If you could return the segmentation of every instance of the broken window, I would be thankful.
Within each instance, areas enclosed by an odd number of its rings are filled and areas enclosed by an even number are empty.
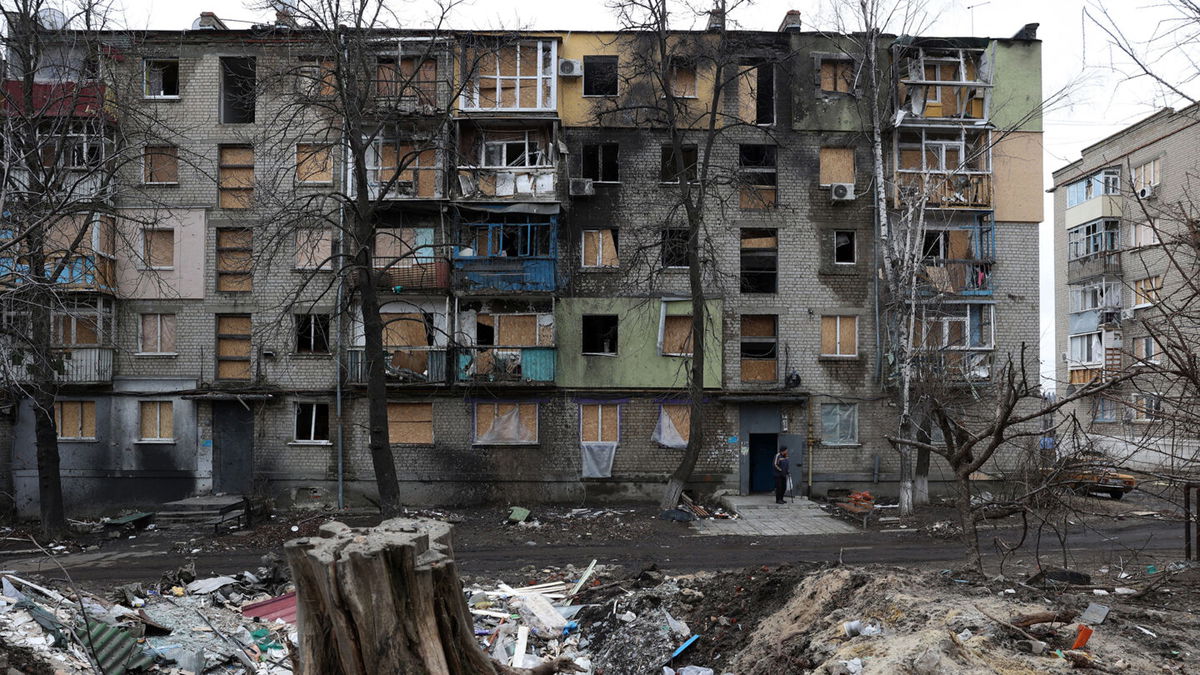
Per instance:
[[[221,228],[216,230],[216,290],[224,292],[248,292],[252,290],[253,251],[252,244],[252,230],[243,228]]]
[[[380,57],[377,62],[376,81],[377,95],[383,97],[414,97],[420,104],[432,106],[437,103],[437,88],[438,68],[436,59],[413,56],[397,59],[393,57]]]
[[[741,144],[739,148],[739,179],[741,183],[739,191],[739,204],[742,209],[761,209],[775,206],[777,199],[777,149],[775,145],[752,144]]]
[[[251,380],[251,314],[240,315],[216,315],[216,346],[217,380]]]
[[[682,228],[668,228],[661,231],[661,252],[662,264],[664,268],[679,268],[688,266],[688,254],[689,230]]]
[[[303,95],[310,97],[332,97],[336,91],[336,65],[332,59],[322,59],[311,56],[301,56],[297,76],[297,90]]]
[[[1131,395],[1131,406],[1133,409],[1133,420],[1139,422],[1144,422],[1157,420],[1162,417],[1163,407],[1162,396],[1158,394],[1148,393],[1135,393]]]
[[[742,293],[777,293],[778,257],[777,231],[773,229],[746,229],[740,231],[740,289]]]
[[[618,353],[618,315],[583,315],[582,320],[582,354],[599,354],[614,355]]]
[[[695,98],[697,94],[697,79],[696,68],[694,64],[686,61],[673,60],[668,73],[668,85],[673,96],[684,98]]]
[[[538,403],[475,403],[475,425],[474,444],[536,444],[538,440]]]
[[[174,230],[166,228],[142,229],[143,241],[142,254],[144,265],[150,269],[172,269],[174,262]]]
[[[822,403],[820,411],[822,430],[822,445],[858,445],[858,409],[856,403]]]
[[[914,323],[914,344],[930,349],[990,349],[993,345],[993,307],[989,304],[955,304],[943,304],[935,309],[929,309],[921,319]]]
[[[143,158],[143,182],[149,184],[178,184],[178,147],[170,145],[153,145],[145,147]]]
[[[139,401],[139,441],[174,441],[173,426],[173,401]]]
[[[295,404],[295,435],[294,439],[296,443],[328,443],[330,439],[329,410],[329,403],[302,402]]]
[[[145,70],[145,80],[144,97],[149,98],[178,98],[180,92],[179,69],[179,63],[177,59],[149,59],[144,62]]]
[[[409,313],[381,313],[380,317],[383,322],[383,345],[390,355],[387,366],[390,370],[423,374],[429,370],[430,347],[434,345],[434,328],[432,315],[420,312]]]
[[[140,326],[138,352],[145,354],[175,354],[176,316],[173,314],[141,314],[140,319]]]
[[[1145,364],[1158,364],[1158,357],[1162,350],[1156,339],[1152,336],[1148,335],[1139,337],[1133,339],[1133,356],[1138,363]]]
[[[618,92],[618,56],[591,55],[583,57],[583,96],[615,96]]]
[[[855,157],[853,148],[822,147],[819,152],[819,185],[826,186],[837,183],[855,184]]]
[[[1101,395],[1092,397],[1093,404],[1092,407],[1092,416],[1094,422],[1113,422],[1117,421],[1117,401]]]
[[[661,354],[665,356],[691,356],[693,351],[692,329],[693,317],[689,315],[668,315],[664,317],[661,336]]]
[[[857,332],[858,316],[831,315],[821,316],[821,352],[821,356],[857,356]]]
[[[583,230],[582,235],[582,266],[586,268],[605,267],[619,267],[618,248],[618,229],[602,229],[600,230]]]
[[[387,407],[387,418],[389,442],[393,444],[433,444],[433,403],[414,403],[388,402]]]
[[[326,314],[295,314],[296,352],[300,354],[329,354],[330,316]]]
[[[619,439],[620,405],[616,404],[587,403],[579,405],[580,413],[580,439],[582,443],[617,443]]]
[[[1133,169],[1132,176],[1132,189],[1139,192],[1142,188],[1159,186],[1161,179],[1161,158],[1156,158],[1148,162],[1143,164]]]
[[[480,166],[485,168],[534,167],[551,166],[550,157],[543,130],[527,130],[514,132],[485,132],[481,150]]]
[[[310,228],[305,227],[295,230],[295,269],[330,269],[332,265],[332,234],[328,229]]]
[[[673,145],[664,145],[661,149],[661,158],[660,181],[666,183],[678,183],[681,176],[686,176],[686,180],[690,183],[697,181],[698,161],[697,146],[693,144],[686,144],[681,146],[681,154],[683,166],[683,172],[679,171],[676,155]]]
[[[775,123],[775,92],[774,63],[760,59],[746,59],[741,62],[742,71],[739,87],[739,117],[746,123],[762,125],[770,125]]]
[[[254,147],[241,145],[221,145],[219,149],[218,182],[219,186],[219,206],[223,208],[236,209],[246,209],[251,207],[253,199],[255,164]]]
[[[1075,260],[1103,253],[1120,251],[1120,222],[1116,219],[1101,219],[1068,230],[1068,260]]]
[[[740,364],[741,382],[774,382],[778,380],[777,315],[741,315]]]
[[[533,221],[519,222],[519,217],[511,217],[508,222],[467,225],[468,245],[472,250],[468,252],[462,252],[462,256],[489,257],[545,257],[550,255],[553,222]]]
[[[220,122],[226,124],[252,124],[255,120],[256,79],[256,57],[221,57],[221,97]]]
[[[465,109],[504,109],[553,110],[556,105],[556,75],[557,44],[555,40],[533,40],[494,48],[479,47],[468,50],[467,67],[475,70],[465,92]]]
[[[303,143],[296,146],[296,157],[295,174],[297,183],[308,183],[327,184],[332,182],[333,176],[332,145]]]
[[[652,436],[652,440],[665,447],[679,449],[686,448],[690,435],[691,406],[687,404],[661,404],[659,418]]]
[[[1130,228],[1130,243],[1132,247],[1139,247],[1157,245],[1160,241],[1156,227],[1153,223],[1143,222],[1139,223],[1133,223]]]
[[[620,182],[618,155],[619,145],[615,143],[602,143],[600,144],[583,144],[582,149],[582,177],[598,182]]]
[[[424,197],[434,197],[438,190],[437,161],[437,148],[432,146],[430,142],[409,140],[401,142],[377,139],[372,144],[366,156],[366,166],[371,186],[377,189],[387,188],[389,195]]]
[[[1070,288],[1070,306],[1069,311],[1073,313],[1102,309],[1114,310],[1120,308],[1121,284],[1116,281],[1108,281],[1104,282],[1096,282],[1081,286]]]
[[[96,440],[96,403],[92,401],[59,401],[54,404],[55,422],[58,438],[62,440]]]
[[[837,230],[833,232],[834,244],[834,264],[851,265],[856,263],[856,231]]]
[[[1163,277],[1156,275],[1134,281],[1133,288],[1133,306],[1136,307],[1154,304],[1160,301],[1160,295],[1163,285]]]
[[[853,60],[849,58],[829,57],[822,57],[819,63],[819,87],[822,92],[831,93],[853,93],[855,89],[855,65]]]

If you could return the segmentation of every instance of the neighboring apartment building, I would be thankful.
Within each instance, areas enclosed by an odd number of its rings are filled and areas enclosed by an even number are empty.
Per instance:
[[[622,498],[655,494],[681,457],[690,418],[685,386],[691,314],[686,269],[670,208],[676,174],[665,131],[596,113],[628,83],[621,33],[537,31],[486,50],[488,35],[455,32],[413,58],[421,33],[380,34],[379,72],[419,73],[407,135],[382,138],[374,154],[377,188],[402,154],[416,153],[381,214],[377,248],[389,378],[389,431],[405,501],[416,503]],[[333,503],[342,483],[351,501],[371,492],[362,329],[344,308],[356,290],[322,267],[339,244],[328,229],[297,230],[283,237],[255,217],[270,185],[285,183],[298,194],[346,179],[340,159],[312,134],[284,138],[288,152],[271,154],[256,139],[279,137],[280,103],[254,80],[271,63],[307,58],[320,74],[321,60],[287,42],[278,26],[231,31],[209,14],[193,30],[148,32],[137,39],[141,106],[178,134],[170,143],[145,141],[145,162],[122,178],[139,183],[139,196],[113,205],[124,214],[154,209],[156,218],[125,218],[125,239],[143,242],[136,255],[113,254],[113,280],[83,294],[104,330],[60,345],[72,353],[57,417],[68,501],[75,506],[178,497],[200,492],[265,492],[301,503]],[[705,413],[706,444],[692,481],[700,489],[770,490],[772,457],[781,443],[791,447],[797,485],[808,491],[845,486],[894,493],[897,456],[883,437],[897,426],[877,326],[875,229],[863,64],[847,37],[803,31],[791,12],[779,32],[736,32],[733,41],[746,72],[721,105],[736,126],[719,138],[713,161],[741,179],[727,199],[712,201],[706,250],[712,261]],[[883,94],[886,116],[899,124],[885,139],[894,208],[920,191],[928,196],[925,254],[930,287],[942,305],[937,353],[948,379],[985,385],[999,355],[1037,342],[1036,232],[1041,215],[1040,43],[1027,30],[1014,39],[886,37],[879,57],[897,73]],[[28,406],[15,419],[11,474],[19,508],[33,510],[37,491]],[[701,101],[714,76],[692,63],[672,71],[679,89]],[[470,73],[460,66],[472,49],[483,51]],[[457,98],[456,76],[471,79]]]
[[[1187,425],[1163,421],[1162,406],[1180,403],[1176,380],[1153,371],[1166,363],[1155,331],[1164,329],[1167,315],[1184,309],[1188,296],[1184,280],[1170,261],[1169,250],[1186,270],[1196,252],[1188,250],[1183,219],[1195,217],[1194,179],[1200,167],[1200,107],[1192,106],[1179,111],[1164,109],[1083,149],[1080,159],[1054,172],[1054,230],[1057,381],[1069,394],[1084,384],[1129,373],[1137,377],[1071,407],[1086,434],[1103,449],[1129,466],[1159,469],[1194,462],[1200,444]],[[1180,314],[1168,340],[1191,339],[1188,314]]]

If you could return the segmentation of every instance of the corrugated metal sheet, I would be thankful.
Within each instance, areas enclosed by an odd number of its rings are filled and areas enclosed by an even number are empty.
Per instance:
[[[273,598],[245,606],[242,610],[244,616],[261,619],[265,621],[273,621],[280,618],[287,623],[294,624],[296,619],[297,605],[296,591],[295,591]]]
[[[90,624],[84,646],[98,664],[104,675],[120,675],[145,668],[152,664],[152,658],[145,654],[138,642],[123,629],[103,623],[98,622]]]
[[[522,348],[521,369],[523,379],[528,381],[543,382],[554,382],[555,373],[556,348]]]

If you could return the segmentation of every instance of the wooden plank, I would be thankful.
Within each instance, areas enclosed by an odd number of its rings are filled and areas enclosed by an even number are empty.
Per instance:
[[[741,337],[776,337],[776,323],[777,319],[776,315],[741,315]]]
[[[537,339],[538,334],[537,315],[531,314],[508,314],[498,316],[497,344],[508,346],[534,346],[538,344]]]
[[[772,382],[778,380],[777,371],[777,360],[771,359],[741,359],[741,381],[748,382]]]
[[[619,405],[615,404],[602,404],[599,411],[600,423],[600,440],[603,442],[617,442],[619,438]]]
[[[678,316],[669,316],[665,317],[663,344],[663,354],[690,354],[692,349],[691,344],[691,337],[692,317],[688,314]]]
[[[601,406],[598,404],[580,404],[581,426],[581,438],[583,442],[596,442],[600,440],[600,424]]]
[[[838,328],[836,316],[821,316],[820,340],[821,344],[820,353],[826,355],[837,354],[837,335]]]
[[[828,185],[834,183],[855,183],[855,167],[854,148],[848,148],[822,147],[819,152],[820,173],[819,182],[823,185]]]
[[[840,354],[845,355],[853,355],[857,354],[857,317],[853,316],[842,316],[839,323],[840,341]]]
[[[663,404],[662,408],[669,418],[674,426],[677,432],[684,440],[688,440],[690,436],[690,425],[691,407],[687,404]]]

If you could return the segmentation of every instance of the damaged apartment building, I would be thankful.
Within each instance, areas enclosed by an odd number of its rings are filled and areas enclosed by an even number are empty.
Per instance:
[[[364,503],[375,491],[367,438],[367,344],[354,307],[366,289],[337,269],[349,254],[321,193],[366,189],[375,202],[374,289],[385,326],[388,429],[404,502],[425,504],[653,497],[679,462],[689,435],[688,363],[691,353],[686,221],[673,208],[681,179],[692,181],[708,147],[698,129],[677,158],[665,129],[616,105],[638,86],[636,34],[537,30],[514,36],[469,32],[380,31],[371,41],[375,93],[406,111],[371,138],[365,187],[352,183],[343,140],[290,121],[316,112],[341,76],[299,27],[282,23],[235,30],[206,13],[188,30],[89,34],[99,63],[93,77],[123,81],[111,126],[133,117],[158,120],[154,134],[117,134],[141,159],[112,169],[132,189],[115,192],[80,257],[93,274],[55,308],[55,348],[62,356],[55,415],[68,509],[218,493],[265,494],[298,504]],[[737,69],[719,100],[724,125],[706,161],[735,180],[714,182],[704,233],[707,323],[703,449],[692,480],[698,490],[768,491],[776,448],[790,446],[796,483],[806,494],[838,486],[894,493],[898,458],[883,437],[897,426],[877,324],[878,270],[865,61],[851,38],[803,28],[792,11],[777,32],[729,31]],[[985,385],[999,356],[1037,342],[1036,231],[1041,215],[1040,42],[1025,30],[1014,39],[883,37],[879,54],[888,208],[900,209],[919,192],[926,203],[925,290],[941,299],[936,349],[948,379]],[[22,512],[36,512],[37,480],[31,403],[10,386],[10,487]],[[673,94],[707,106],[720,73],[701,58],[671,64]],[[282,228],[276,214],[308,206],[317,214],[310,227]],[[306,72],[305,84],[288,87],[271,73]],[[38,87],[62,87],[61,72],[38,72]],[[297,86],[306,88],[307,107],[296,113]]]

